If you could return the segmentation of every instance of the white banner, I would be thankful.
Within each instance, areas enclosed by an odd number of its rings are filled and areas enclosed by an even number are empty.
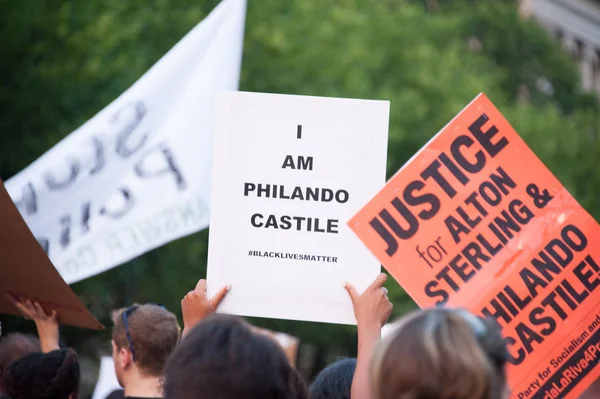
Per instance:
[[[209,219],[212,153],[212,136],[217,92],[221,90],[237,90],[241,63],[246,0],[223,0],[206,19],[191,31],[130,88],[95,116],[6,183],[6,187],[33,233],[38,239],[67,283],[73,283],[119,265],[163,244],[207,227]]]

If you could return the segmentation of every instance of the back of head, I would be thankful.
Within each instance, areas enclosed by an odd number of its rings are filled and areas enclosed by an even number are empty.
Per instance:
[[[199,323],[178,346],[168,361],[165,373],[164,395],[166,399],[208,398],[207,399],[288,399],[294,395],[292,370],[284,353],[274,341],[260,334],[254,333],[242,319],[232,316],[214,315]]]
[[[117,348],[124,348],[132,352],[135,364],[141,373],[148,376],[157,377],[162,376],[167,359],[179,341],[180,328],[175,315],[164,308],[153,304],[146,304],[142,305],[134,305],[129,308],[124,308],[117,310],[112,313],[113,328],[112,339]]]
[[[504,395],[506,383],[505,366],[508,355],[499,325],[492,320],[481,319],[464,310],[428,309],[407,315],[398,322],[393,332],[380,343],[374,355],[371,370],[371,380],[375,399],[501,399]]]
[[[44,354],[40,353],[30,354],[10,365],[3,377],[6,394],[12,399],[27,399],[31,398],[42,399],[71,399],[76,397],[79,389],[80,372],[77,354],[71,349],[61,349]]]
[[[352,358],[340,360],[330,365],[319,373],[310,387],[310,395],[311,399],[350,399],[351,387],[356,367],[356,359]]]
[[[17,333],[12,333],[3,336],[0,340],[0,392],[1,394],[4,390],[2,383],[2,378],[3,372],[7,370],[8,366],[12,363],[31,353],[41,352],[41,348],[39,340],[34,336]]]

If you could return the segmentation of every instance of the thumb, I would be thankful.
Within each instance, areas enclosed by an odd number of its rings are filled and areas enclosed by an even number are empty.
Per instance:
[[[55,323],[57,323],[58,319],[58,316],[56,310],[53,310],[51,316],[51,320]]]
[[[210,301],[212,308],[216,310],[219,305],[230,290],[232,286],[228,286],[221,288],[213,297]]]
[[[204,279],[200,279],[197,284],[195,288],[195,291],[197,291],[204,295],[206,293],[206,289],[207,281]]]
[[[355,287],[350,283],[348,282],[344,282],[344,287],[347,291],[353,303],[357,300],[360,295],[359,294]]]

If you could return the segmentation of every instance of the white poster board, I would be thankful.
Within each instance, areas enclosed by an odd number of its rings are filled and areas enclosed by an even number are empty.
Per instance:
[[[361,293],[380,272],[380,265],[345,224],[351,216],[385,184],[386,157],[389,113],[389,101],[379,101],[235,92],[224,92],[219,99],[215,131],[213,177],[208,265],[208,294],[212,295],[224,285],[231,284],[232,288],[220,308],[220,312],[240,315],[348,324],[356,324],[349,296],[341,284],[345,281],[352,282]]]
[[[121,388],[119,383],[117,379],[114,367],[114,363],[112,357],[102,357],[101,359],[99,377],[93,394],[92,399],[104,399],[108,397],[112,392]]]

